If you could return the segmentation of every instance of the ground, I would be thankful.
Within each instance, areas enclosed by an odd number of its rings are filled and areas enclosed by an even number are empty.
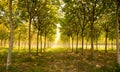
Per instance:
[[[12,66],[10,68],[10,72],[117,72],[116,55],[116,53],[111,51],[111,52],[109,51],[108,53],[104,53],[104,51],[95,51],[94,58],[95,59],[91,59],[90,54],[90,50],[86,50],[84,51],[84,55],[81,55],[80,51],[77,55],[75,52],[70,52],[72,51],[67,50],[64,48],[55,48],[53,49],[49,49],[44,53],[39,53],[39,54],[37,57],[35,52],[32,53],[30,57],[27,52],[28,51],[23,51],[17,52],[19,51],[13,51],[12,60]],[[7,49],[4,48],[3,50],[1,47],[0,52],[0,72],[5,72],[6,59],[7,55]]]

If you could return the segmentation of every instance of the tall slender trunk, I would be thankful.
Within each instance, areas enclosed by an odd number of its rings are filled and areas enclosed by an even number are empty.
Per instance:
[[[119,22],[118,18],[119,20],[118,16],[120,8],[119,4],[120,6],[120,1],[118,0],[117,4],[116,15],[116,48],[117,52],[116,50],[117,54],[117,61],[120,66],[120,54],[119,41]]]
[[[46,34],[45,32],[44,41],[44,51],[45,53],[46,45]]]
[[[91,59],[93,59],[94,52],[93,39],[93,21],[91,24]]]
[[[71,49],[70,42],[70,36],[68,40],[69,44],[69,48]]]
[[[106,32],[105,39],[105,53],[107,53],[107,44],[108,32]]]
[[[96,49],[98,52],[98,41],[96,39]]]
[[[1,40],[1,49],[2,47],[2,38]]]
[[[88,45],[87,47],[88,43],[88,39],[87,38],[86,45],[86,51],[87,49]]]
[[[76,45],[76,53],[78,53],[78,31],[76,35],[77,35],[77,39],[76,42],[77,40]]]
[[[48,38],[47,43],[48,41],[47,45],[47,48],[50,48],[50,40]]]
[[[25,40],[24,42],[24,49],[25,51],[26,47],[27,42]]]
[[[21,32],[18,37],[19,38],[18,45],[18,52],[20,49],[20,41],[21,39],[20,38]]]
[[[73,49],[74,45],[73,47],[74,40],[74,37],[72,35],[72,51],[73,53]]]
[[[82,36],[81,34],[82,38],[82,54],[83,56],[84,44],[84,36],[83,32],[84,30],[82,28]]]
[[[38,30],[37,37],[37,44],[36,55],[38,55],[38,51],[39,45],[39,32]]]
[[[31,21],[32,17],[31,16],[31,11],[29,14],[29,38],[28,42],[29,50],[29,56],[31,53]]]
[[[93,43],[94,45],[93,40],[94,42],[93,36],[94,36],[93,32],[94,24],[93,26],[94,22],[95,17],[94,19],[96,5],[97,1],[98,0],[95,0],[93,4],[92,14],[91,18],[92,16],[91,25],[91,59],[95,58],[93,57],[94,53],[94,47]]]
[[[111,49],[113,52],[113,40],[112,38],[111,45]]]
[[[6,69],[8,72],[9,68],[10,64],[11,66],[12,55],[13,43],[13,27],[12,14],[12,0],[9,0],[9,9],[10,17],[9,15],[10,23],[10,40],[8,52],[7,61]]]
[[[40,44],[41,46],[40,51],[42,54],[42,35],[40,35]]]

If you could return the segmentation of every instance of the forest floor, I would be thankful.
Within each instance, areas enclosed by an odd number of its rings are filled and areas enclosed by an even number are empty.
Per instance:
[[[85,50],[83,55],[82,56],[80,51],[77,55],[75,52],[70,52],[68,49],[66,52],[66,49],[60,48],[55,48],[53,49],[48,49],[47,52],[40,54],[40,52],[38,56],[37,57],[35,52],[34,51],[30,57],[26,51],[22,51],[18,52],[17,51],[13,51],[12,60],[12,64],[10,68],[10,72],[120,72],[118,68],[117,70],[117,65],[116,61],[117,61],[116,53],[111,51],[112,52],[104,53],[104,51],[95,51],[94,54],[94,59],[91,59],[90,54],[90,50]],[[7,57],[7,48],[3,48],[3,50],[1,47],[0,52],[0,72],[5,72],[6,61]]]

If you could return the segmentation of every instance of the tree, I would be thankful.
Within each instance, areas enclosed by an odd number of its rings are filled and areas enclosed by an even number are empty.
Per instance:
[[[115,18],[113,16],[111,17],[112,13],[111,15],[106,15],[108,14],[104,15],[103,14],[103,19],[105,20],[101,20],[104,22],[102,28],[103,26],[103,30],[105,33],[105,54],[107,52],[107,48],[108,38],[109,33],[112,29],[113,27],[114,29],[114,20],[112,18]]]
[[[116,4],[117,8],[116,9],[116,43],[117,55],[117,61],[120,66],[120,50],[119,46],[120,48],[119,43],[119,19],[120,7],[120,0],[116,0]]]
[[[18,29],[14,30],[15,35],[14,33],[14,39],[18,40],[18,52],[20,50],[21,46],[21,41],[25,40],[26,39],[27,29],[25,25],[24,24],[20,24],[17,28]]]
[[[9,15],[10,23],[10,41],[8,53],[7,60],[6,70],[8,70],[10,65],[11,65],[12,54],[13,42],[13,26],[12,13],[12,0],[9,0],[9,9],[10,17]]]
[[[25,2],[27,7],[27,9],[29,16],[29,54],[31,54],[31,26],[33,14],[33,12],[35,9],[36,1],[32,0],[28,1],[30,0],[26,0]]]
[[[94,52],[94,37],[93,39],[94,35],[94,30],[95,22],[98,21],[99,17],[100,19],[102,15],[106,13],[105,12],[109,9],[108,8],[112,3],[112,1],[110,0],[109,2],[105,0],[90,0],[85,2],[87,2],[87,7],[86,8],[89,12],[87,13],[89,13],[88,17],[90,25],[90,29],[91,33],[90,31],[91,35],[90,38],[91,36],[90,40],[91,38],[91,58],[93,58]]]
[[[76,49],[76,53],[78,53],[78,47],[79,37],[80,33],[79,35],[80,29],[79,21],[80,23],[79,19],[80,20],[77,16],[78,13],[77,8],[78,10],[77,6],[76,1],[69,0],[68,2],[68,0],[64,0],[64,1],[66,4],[63,9],[63,10],[65,13],[65,17],[66,23],[64,23],[64,26],[63,24],[65,31],[65,32],[69,38],[68,38],[69,40],[71,36],[72,38],[72,52],[73,50],[73,40],[74,38],[75,40],[75,38],[72,37],[75,35],[76,36]]]

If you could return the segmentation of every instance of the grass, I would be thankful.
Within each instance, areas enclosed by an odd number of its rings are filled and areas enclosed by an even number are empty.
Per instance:
[[[14,49],[12,57],[12,64],[10,68],[10,72],[120,72],[119,67],[116,62],[116,54],[115,52],[111,52],[105,53],[102,51],[95,51],[94,58],[92,61],[90,58],[90,50],[86,50],[84,51],[84,55],[81,55],[80,51],[77,55],[75,52],[70,52],[68,49],[66,52],[66,48],[51,48],[53,49],[48,49],[47,52],[40,54],[37,56],[36,56],[35,52],[32,52],[31,58],[26,51],[22,50],[20,52],[16,52],[18,51]],[[1,50],[0,48],[0,72],[5,72],[6,63],[7,53],[7,49],[2,48]]]

